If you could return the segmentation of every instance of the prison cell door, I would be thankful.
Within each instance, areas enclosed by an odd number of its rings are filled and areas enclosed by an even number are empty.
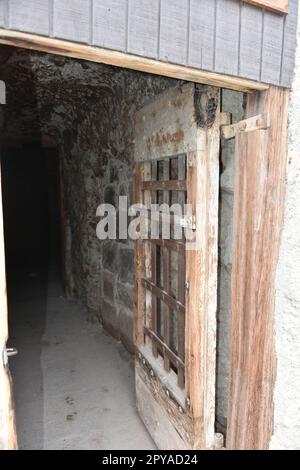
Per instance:
[[[144,233],[136,242],[136,283],[134,305],[134,337],[136,349],[135,366],[137,408],[141,417],[157,445],[160,449],[212,449],[216,446],[215,422],[216,309],[217,289],[217,260],[220,115],[220,89],[191,83],[168,89],[136,113],[134,143],[135,148],[134,185],[134,201],[146,207],[146,217],[150,218],[152,204],[159,205],[158,235],[152,236]],[[189,204],[191,209],[188,214],[166,215],[166,208],[163,204]],[[170,223],[170,237],[162,232],[163,222],[166,218]],[[190,232],[188,238],[184,232],[178,238],[178,226],[183,227]],[[191,232],[196,239],[191,240]]]
[[[2,203],[1,180],[1,166],[0,169],[0,352],[1,356],[0,361],[0,449],[16,449],[17,445],[14,414],[11,385],[11,380],[8,367],[8,352],[6,345],[8,334],[7,304],[6,289],[5,257],[4,250],[4,241],[3,222]],[[0,108],[4,102],[5,104],[5,88],[4,83],[0,81]]]

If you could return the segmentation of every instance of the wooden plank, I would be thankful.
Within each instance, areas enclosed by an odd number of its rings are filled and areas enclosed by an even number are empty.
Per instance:
[[[211,0],[190,0],[190,20],[189,41],[188,64],[194,67],[198,67],[202,69],[213,70],[214,66],[214,40],[215,14],[216,2],[212,2]]]
[[[167,397],[163,386],[159,380],[153,381],[153,378],[150,380],[148,375],[143,370],[138,361],[136,361],[136,372],[135,376],[136,382],[136,392],[137,408],[142,419],[149,432],[159,449],[170,450],[178,449],[179,450],[185,450],[189,449],[189,428],[191,425],[191,421],[185,413],[178,414],[178,405]]]
[[[159,17],[159,10],[160,0],[129,0],[128,23],[128,52],[152,58],[157,58],[158,54]]]
[[[166,358],[167,360],[169,365],[171,360],[179,369],[184,369],[184,364],[182,360],[173,352],[165,342],[165,341],[161,340],[155,332],[150,329],[146,327],[143,329],[145,330],[145,334],[149,335],[152,339],[154,343],[154,344],[159,345],[160,349],[163,351],[164,357],[164,365],[166,365]],[[164,369],[168,372],[170,371],[170,367],[167,368],[169,369]]]
[[[290,0],[241,0],[243,1],[250,4],[254,5],[254,6],[273,11],[280,14],[287,14],[289,11],[289,1],[292,1]]]
[[[215,56],[215,65],[214,67],[215,71],[222,71],[222,73],[226,73],[234,75],[238,75],[239,51],[239,39],[240,17],[240,4],[235,0],[217,0],[216,19]]]
[[[122,51],[126,51],[127,31],[127,0],[102,0],[93,2],[93,44],[99,46]]]
[[[12,395],[12,385],[8,365],[4,366],[3,361],[3,352],[6,347],[6,343],[8,338],[8,322],[7,299],[6,280],[5,261],[4,238],[3,222],[2,203],[1,178],[1,167],[0,169],[0,398],[0,449],[7,450],[12,450],[17,449],[17,441],[14,410]]]
[[[158,301],[159,297],[156,296],[156,292],[154,288],[148,289],[152,293],[151,302],[152,309],[151,322],[151,327],[153,332],[157,334],[161,325],[157,324],[160,323],[160,317],[158,320],[158,313],[162,313],[160,311],[158,312]],[[152,287],[157,285],[157,273],[158,269],[157,250],[157,246],[152,244],[151,249],[151,281],[142,280],[142,287],[146,287],[148,282]],[[157,344],[154,342],[152,342],[152,352],[154,357],[157,357],[158,353],[157,348]]]
[[[91,26],[90,22],[91,12],[90,13],[91,2],[84,0],[54,0],[53,9],[53,36],[59,38],[71,40],[86,43],[90,41]]]
[[[144,253],[142,240],[138,239],[135,242],[135,283],[133,305],[134,303],[134,312],[133,331],[134,343],[137,347],[144,343],[144,337],[143,330],[145,310],[145,292],[142,286],[142,277],[144,273]],[[143,203],[143,197],[141,187],[141,182],[143,181],[144,177],[143,163],[136,162],[134,165],[133,176],[133,202],[137,204]]]
[[[169,287],[170,265],[170,253],[167,247],[162,248],[163,262],[163,281],[164,291],[169,295]],[[170,308],[168,303],[164,301],[163,306],[163,330],[164,342],[169,348],[170,344]],[[164,367],[166,371],[170,371],[170,361],[168,357],[164,355]]]
[[[166,246],[161,249],[162,262],[163,266],[163,287],[164,291],[168,294],[170,293],[170,251]],[[163,302],[163,331],[164,341],[169,348],[170,345],[170,308],[167,302]],[[170,159],[163,160],[163,183],[167,183],[170,178]],[[164,204],[170,205],[170,191],[168,190],[163,192],[163,200]],[[164,367],[167,372],[171,371],[170,370],[170,360],[168,356],[164,354]]]
[[[184,252],[179,252],[178,255],[178,299],[181,303],[185,305],[186,277],[186,256]],[[179,358],[180,357],[184,362],[185,358],[185,315],[180,315],[173,313],[176,315],[177,323],[177,338],[178,346],[177,344]],[[178,179],[182,180],[186,179],[186,155],[182,155],[178,157]],[[183,388],[185,384],[185,370],[178,370],[178,383],[179,387]],[[185,201],[186,197],[186,193],[178,193],[178,203],[184,208]]]
[[[0,28],[0,44],[5,44],[16,47],[32,50],[36,50],[52,54],[82,59],[126,68],[188,81],[216,86],[247,92],[255,90],[265,90],[270,87],[266,84],[257,82],[238,77],[229,76],[212,72],[202,71],[194,68],[170,64],[154,60],[102,48],[83,45],[69,41],[65,41],[21,32],[7,30]],[[110,46],[117,49],[117,46]]]
[[[151,266],[151,282],[156,285],[160,277],[160,265],[158,257],[158,252],[157,245],[151,244],[151,241],[147,240],[146,243],[145,249],[147,248],[148,257],[148,261]],[[146,296],[148,295],[150,303],[149,308],[151,305],[151,318],[150,325],[152,330],[157,333],[160,328],[161,312],[158,308],[158,300],[156,296],[150,291],[146,291]],[[143,179],[149,181],[149,180],[156,181],[158,177],[158,162],[156,161],[144,163],[145,168],[147,168],[147,177]],[[157,200],[157,191],[144,191],[144,204],[149,208],[150,204],[156,204]],[[153,356],[156,358],[158,357],[158,352],[157,345],[153,340],[151,343]],[[144,182],[142,182],[141,185],[142,186]]]
[[[280,84],[283,86],[291,87],[294,70],[295,63],[296,45],[295,37],[297,37],[297,31],[298,9],[298,0],[290,0],[289,10],[289,14],[286,16],[284,24],[284,39],[282,56],[281,79]]]
[[[9,5],[9,24],[12,29],[20,30],[31,33],[47,35],[49,34],[49,0],[10,0]]]
[[[142,184],[142,189],[145,190],[154,190],[175,191],[185,191],[186,189],[186,181],[168,180],[170,181],[144,181]]]
[[[188,22],[189,13],[188,6],[188,0],[161,0],[160,29],[160,37],[159,58],[162,60],[179,64],[185,64],[187,59]]]
[[[241,9],[241,18],[240,41],[239,66],[239,72],[242,76],[246,76],[255,80],[260,80],[261,54],[262,49],[263,19],[263,11],[253,6],[244,4]]]
[[[191,204],[197,217],[197,221],[203,229],[197,231],[198,239],[194,250],[187,242],[186,261],[186,279],[188,287],[186,302],[186,335],[185,339],[186,389],[193,411],[195,423],[195,434],[196,438],[195,447],[209,449],[214,447],[215,401],[216,328],[218,252],[218,208],[219,186],[219,154],[220,136],[219,132],[220,90],[215,88],[205,87],[199,87],[199,95],[198,105],[202,114],[206,115],[206,108],[213,100],[216,106],[216,113],[209,127],[205,126],[199,128],[197,138],[198,150],[188,155],[187,166],[187,202]],[[206,99],[201,97],[206,94]]]
[[[152,294],[161,300],[166,303],[173,309],[177,312],[184,314],[185,312],[185,306],[180,302],[169,295],[165,290],[160,288],[152,281],[143,278],[142,280],[142,284],[144,288],[149,290]]]
[[[274,339],[274,318],[275,276],[278,257],[284,210],[285,177],[287,154],[287,120],[289,91],[272,86],[269,91],[248,98],[247,115],[270,112],[270,128],[249,134],[238,133],[236,143],[234,223],[234,248],[232,274],[232,290],[231,313],[232,317],[230,386],[229,393],[227,439],[227,449],[268,449],[273,429],[273,396],[276,367],[276,359]]]
[[[135,120],[135,124],[139,138],[135,143],[136,155],[136,159],[145,161],[150,160],[159,156],[172,156],[181,154],[195,149],[196,145],[196,135],[197,129],[194,122],[193,111],[193,84],[184,84],[183,86],[171,88],[160,94],[160,103],[152,102],[136,113]],[[170,106],[174,112],[170,115]]]
[[[152,255],[152,247],[149,239],[143,240],[144,256],[143,260],[144,266],[144,275],[146,278],[151,280],[152,276],[152,263],[151,259]],[[149,291],[145,291],[145,317],[143,323],[147,326],[151,327],[152,323],[152,306],[153,304],[152,299],[152,295]],[[152,173],[153,169],[150,161],[142,164],[144,171],[143,180],[149,180],[153,177]],[[150,207],[152,200],[154,192],[148,191],[142,191],[143,195],[142,200],[145,207]],[[154,175],[157,168],[157,164],[155,169],[154,167]]]
[[[264,14],[263,39],[262,50],[261,79],[262,80],[272,84],[279,85],[280,81],[283,38],[283,33],[284,17],[278,15],[270,12],[268,14]]]
[[[160,245],[158,246],[166,247],[170,250],[172,250],[178,252],[185,252],[185,243],[179,241],[166,239],[153,239],[153,238],[149,241],[153,244]]]
[[[221,139],[230,139],[235,137],[237,133],[246,132],[252,132],[256,130],[263,129],[267,129],[270,125],[270,118],[269,113],[264,113],[259,115],[251,117],[230,125],[226,125],[221,127]]]
[[[185,305],[185,297],[186,281],[185,283],[186,261],[185,254],[179,252],[178,257],[178,301]],[[180,315],[176,312],[174,312],[175,316],[176,314],[177,326],[178,355],[184,363],[185,357],[185,315]],[[185,377],[184,370],[178,370],[178,383],[179,387],[183,388],[185,384]]]

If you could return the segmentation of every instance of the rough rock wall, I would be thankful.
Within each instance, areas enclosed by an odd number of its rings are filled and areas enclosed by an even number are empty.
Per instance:
[[[99,241],[96,235],[97,218],[96,213],[97,206],[104,202],[117,204],[119,195],[128,195],[130,204],[132,196],[133,130],[133,117],[136,110],[160,92],[178,82],[174,80],[94,63],[46,55],[19,50],[8,56],[0,69],[1,78],[7,83],[7,101],[1,138],[5,142],[24,142],[42,139],[47,142],[57,141],[62,166],[65,211],[64,223],[66,236],[65,253],[67,277],[67,292],[83,301],[95,316],[100,316],[106,328],[132,350],[132,295],[134,280],[134,242],[127,240]]]
[[[234,154],[235,144],[234,139],[222,142],[221,153],[220,201],[219,218],[219,274],[217,340],[218,341],[217,354],[217,391],[216,395],[217,399],[217,427],[219,431],[225,433],[227,420],[227,409],[229,378],[230,359],[231,309],[231,281],[233,238],[233,212],[234,190]],[[244,118],[244,94],[228,90],[222,90],[222,111],[232,113],[232,121],[236,122]]]
[[[98,241],[95,232],[98,219],[95,215],[97,206],[102,202],[115,203],[119,195],[132,195],[132,121],[135,110],[166,88],[175,84],[175,80],[148,75],[93,63],[23,51],[15,51],[0,68],[0,78],[6,81],[8,93],[2,140],[23,142],[40,139],[57,141],[62,164],[64,187],[66,244],[65,249],[69,294],[77,297],[86,304],[94,315],[100,315],[106,328],[132,350],[132,295],[134,275],[134,258],[132,241]],[[233,176],[234,172],[233,158],[234,141],[222,143],[222,164],[220,206],[219,281],[217,395],[218,428],[222,431],[226,428],[230,329],[230,287],[232,243]],[[234,122],[243,117],[243,94],[224,90],[222,107],[224,111],[232,112]]]
[[[300,161],[299,151],[300,147],[300,133],[299,129],[300,117],[300,20],[298,20],[297,48],[295,73],[290,100],[288,136],[288,160],[286,182],[285,216],[276,281],[276,304],[275,313],[276,335],[277,370],[274,399],[274,433],[270,444],[271,449],[283,449],[300,450],[300,364],[300,291],[299,287],[300,269]]]

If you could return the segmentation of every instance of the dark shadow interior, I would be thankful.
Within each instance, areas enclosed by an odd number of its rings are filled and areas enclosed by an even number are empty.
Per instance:
[[[58,156],[55,149],[46,149],[37,144],[28,144],[17,148],[9,147],[1,149],[1,165],[5,246],[9,319],[9,347],[16,347],[20,354],[10,360],[10,367],[13,377],[14,389],[22,392],[15,395],[17,418],[18,422],[19,399],[30,405],[26,407],[25,418],[35,422],[35,437],[37,449],[42,446],[43,436],[43,394],[39,393],[44,385],[40,361],[45,327],[49,275],[61,280],[61,255],[59,201]],[[32,388],[37,392],[35,397],[27,395],[32,393]],[[35,385],[28,388],[28,383]],[[21,360],[22,367],[18,366]]]

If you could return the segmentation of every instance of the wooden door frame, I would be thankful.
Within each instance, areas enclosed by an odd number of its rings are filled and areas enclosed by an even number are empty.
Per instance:
[[[229,449],[268,449],[273,431],[273,421],[274,407],[273,398],[276,374],[275,329],[275,279],[284,217],[285,181],[287,158],[287,135],[289,90],[273,86],[265,92],[249,94],[247,104],[247,118],[262,113],[269,113],[269,129],[237,135],[236,148],[234,202],[234,246],[232,270],[231,329],[231,357],[228,411],[227,442],[225,446]]]
[[[4,238],[3,216],[2,203],[1,167],[0,170],[0,362],[0,432],[0,449],[7,450],[14,450],[18,448],[17,439],[15,417],[11,383],[11,378],[8,366],[6,354],[2,347],[6,348],[6,342],[8,338],[8,316],[7,299],[6,278],[5,261]]]
[[[274,322],[275,278],[283,221],[285,190],[285,177],[287,154],[287,115],[289,90],[254,81],[162,62],[132,55],[36,35],[0,29],[0,44],[2,44],[64,56],[78,58],[204,84],[231,89],[248,93],[247,115],[251,116],[266,112],[270,113],[270,128],[267,132],[264,152],[260,152],[260,157],[268,170],[263,178],[251,158],[258,148],[252,145],[246,145],[243,152],[243,162],[237,160],[236,172],[242,179],[245,175],[241,166],[247,160],[249,176],[246,201],[250,193],[251,187],[262,191],[267,190],[255,206],[248,204],[247,216],[240,220],[239,215],[241,208],[236,197],[234,225],[235,240],[232,275],[232,326],[229,410],[226,447],[236,449],[253,448],[267,448],[272,434],[273,398],[276,364]],[[247,309],[243,295],[247,289],[252,289],[253,298],[258,302],[264,298],[269,300],[263,304],[263,322],[252,323],[253,327],[247,334],[247,342],[244,336],[243,323],[249,316],[255,318],[256,313],[254,304]],[[266,247],[267,255],[259,259],[259,263],[251,265],[251,271],[246,273],[242,270],[241,255],[262,246]],[[251,419],[254,405],[259,411],[256,417],[264,426],[255,426]],[[251,221],[259,216],[261,229],[254,231]],[[257,291],[253,290],[261,273],[264,281],[262,285]],[[241,190],[243,182],[236,177],[235,190]],[[240,403],[240,398],[246,389],[246,404]],[[250,340],[252,346],[251,357],[246,349]],[[241,309],[236,308],[238,298]],[[255,342],[251,341],[254,334]]]

